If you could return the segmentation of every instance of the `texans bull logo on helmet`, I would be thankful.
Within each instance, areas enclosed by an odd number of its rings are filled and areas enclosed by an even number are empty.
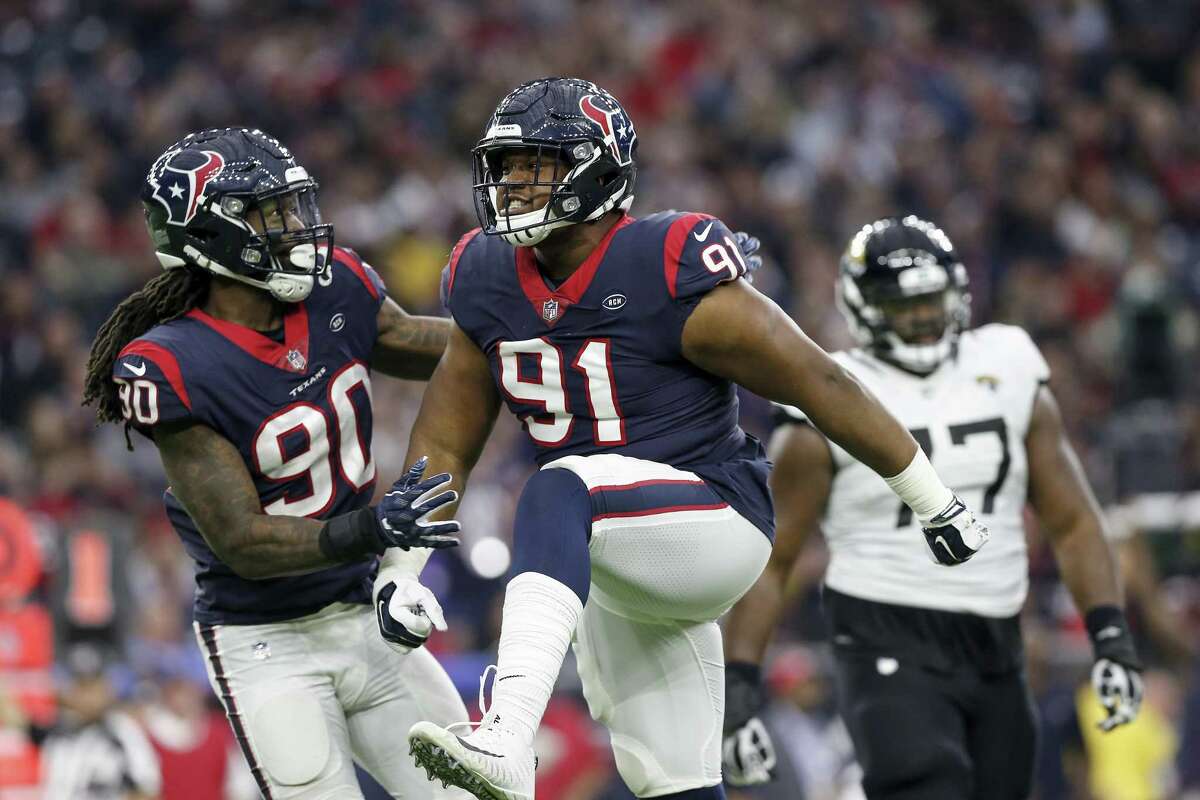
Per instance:
[[[154,188],[152,195],[168,212],[167,224],[186,226],[194,217],[206,186],[225,166],[225,160],[220,153],[210,150],[199,151],[191,150],[180,150],[173,154],[169,153],[159,160],[148,179]]]
[[[619,165],[629,164],[632,159],[632,149],[636,136],[632,123],[620,107],[604,95],[590,94],[581,98],[579,102],[581,113],[596,124],[602,130],[604,140]]]

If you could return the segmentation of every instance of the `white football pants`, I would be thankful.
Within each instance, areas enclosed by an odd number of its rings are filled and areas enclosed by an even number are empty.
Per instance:
[[[614,454],[564,457],[545,466],[570,470],[583,480],[592,496],[602,492],[613,497],[611,513],[594,512],[590,545],[591,585],[574,644],[584,694],[592,715],[609,729],[617,768],[629,789],[639,797],[653,797],[718,784],[721,780],[721,746],[724,709],[724,666],[721,633],[715,621],[752,586],[768,560],[772,544],[761,531],[713,494],[705,500],[703,482],[696,474],[661,464]],[[695,484],[696,502],[678,498],[673,506],[655,499],[653,486],[668,487],[675,497]]]
[[[258,625],[194,625],[206,661],[210,683],[223,704],[236,737],[266,800],[362,798],[352,762],[356,761],[394,797],[409,800],[469,798],[466,793],[429,782],[409,754],[406,735],[410,726],[421,719],[444,725],[468,720],[466,708],[446,673],[429,652],[422,648],[403,656],[391,650],[380,637],[372,606],[335,603],[312,615],[284,622]]]

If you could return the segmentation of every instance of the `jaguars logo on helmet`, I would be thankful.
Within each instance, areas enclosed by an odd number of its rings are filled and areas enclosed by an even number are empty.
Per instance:
[[[841,259],[836,296],[837,304],[860,343],[882,359],[916,374],[929,374],[954,353],[959,334],[970,325],[970,302],[967,273],[946,233],[931,222],[912,216],[883,218],[863,227],[851,240]],[[928,315],[920,325],[898,330],[896,317],[905,304],[941,298],[940,314]]]
[[[222,128],[192,133],[168,149],[153,163],[141,191],[147,223],[160,262],[165,270],[190,266],[265,289],[282,302],[299,302],[310,294],[314,279],[326,269],[333,249],[333,226],[322,222],[316,199],[317,183],[279,141],[256,129]]]
[[[488,122],[483,136],[473,150],[473,171],[476,211],[484,233],[495,235],[516,246],[533,246],[543,241],[552,230],[576,223],[594,221],[613,209],[628,210],[633,201],[637,136],[628,114],[611,94],[588,80],[552,77],[523,83],[502,100]],[[550,187],[550,197],[543,207],[517,215],[501,211],[500,194],[518,187]],[[532,181],[513,184],[502,177],[503,153],[523,148],[535,155],[537,165]],[[555,180],[557,166],[566,165],[566,176]]]

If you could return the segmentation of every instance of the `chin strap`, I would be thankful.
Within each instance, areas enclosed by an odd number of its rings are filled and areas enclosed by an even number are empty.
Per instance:
[[[280,272],[271,274],[264,282],[234,272],[202,253],[192,245],[185,245],[183,251],[186,256],[199,267],[208,271],[269,292],[276,299],[282,302],[293,303],[302,301],[308,297],[314,284],[314,275],[308,274],[304,275]],[[167,269],[183,265],[183,261],[170,256],[165,257],[181,263],[168,265],[161,252],[158,259]]]
[[[906,343],[892,331],[885,333],[883,337],[887,344],[887,348],[880,351],[880,357],[908,371],[923,374],[930,374],[952,355],[957,334],[948,330],[937,343],[925,345],[915,345]]]

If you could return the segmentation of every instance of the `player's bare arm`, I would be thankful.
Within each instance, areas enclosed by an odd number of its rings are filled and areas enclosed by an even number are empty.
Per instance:
[[[726,627],[725,648],[727,662],[761,663],[777,623],[785,608],[789,578],[806,545],[817,528],[829,497],[833,474],[833,463],[827,440],[808,423],[783,426],[772,439],[768,457],[774,463],[770,483],[775,503],[776,536],[770,559],[756,583],[731,610]]]
[[[258,495],[242,456],[231,442],[207,426],[201,424],[161,425],[155,431],[155,439],[173,492],[195,522],[213,552],[242,578],[261,579],[308,572],[329,567],[335,563],[322,554],[318,541],[323,522],[302,517],[264,514]]]
[[[1091,676],[1092,685],[1107,714],[1098,727],[1107,732],[1133,720],[1138,714],[1144,690],[1140,673],[1142,666],[1121,604],[1122,600],[1113,557],[1104,534],[1105,522],[1078,459],[1066,436],[1060,411],[1049,387],[1041,386],[1037,393],[1026,439],[1029,467],[1029,500],[1053,549],[1061,575],[1083,617],[1095,658]]]
[[[427,380],[433,373],[445,349],[451,326],[449,319],[433,317],[410,315],[391,299],[386,297],[377,315],[378,335],[371,357],[371,368],[397,378],[417,380]]]
[[[1076,455],[1066,435],[1058,405],[1050,389],[1044,385],[1037,393],[1026,441],[1029,465],[1029,501],[1036,511],[1041,528],[1053,548],[1059,570],[1080,612],[1101,605],[1120,605],[1121,597],[1112,554],[1104,534],[1105,522]]]
[[[820,431],[884,477],[897,475],[909,465],[918,449],[914,439],[868,390],[809,338],[783,310],[744,281],[740,280],[720,285],[704,297],[689,318],[683,330],[683,353],[689,361],[712,373],[729,379],[764,397],[802,409]]]
[[[424,394],[420,410],[409,438],[408,462],[427,455],[429,462],[429,471],[436,473],[449,472],[453,479],[449,486],[461,493],[471,470],[480,456],[498,414],[500,399],[491,374],[486,357],[458,326],[452,324],[445,354],[434,373]],[[449,504],[443,514],[449,515],[455,504]]]

